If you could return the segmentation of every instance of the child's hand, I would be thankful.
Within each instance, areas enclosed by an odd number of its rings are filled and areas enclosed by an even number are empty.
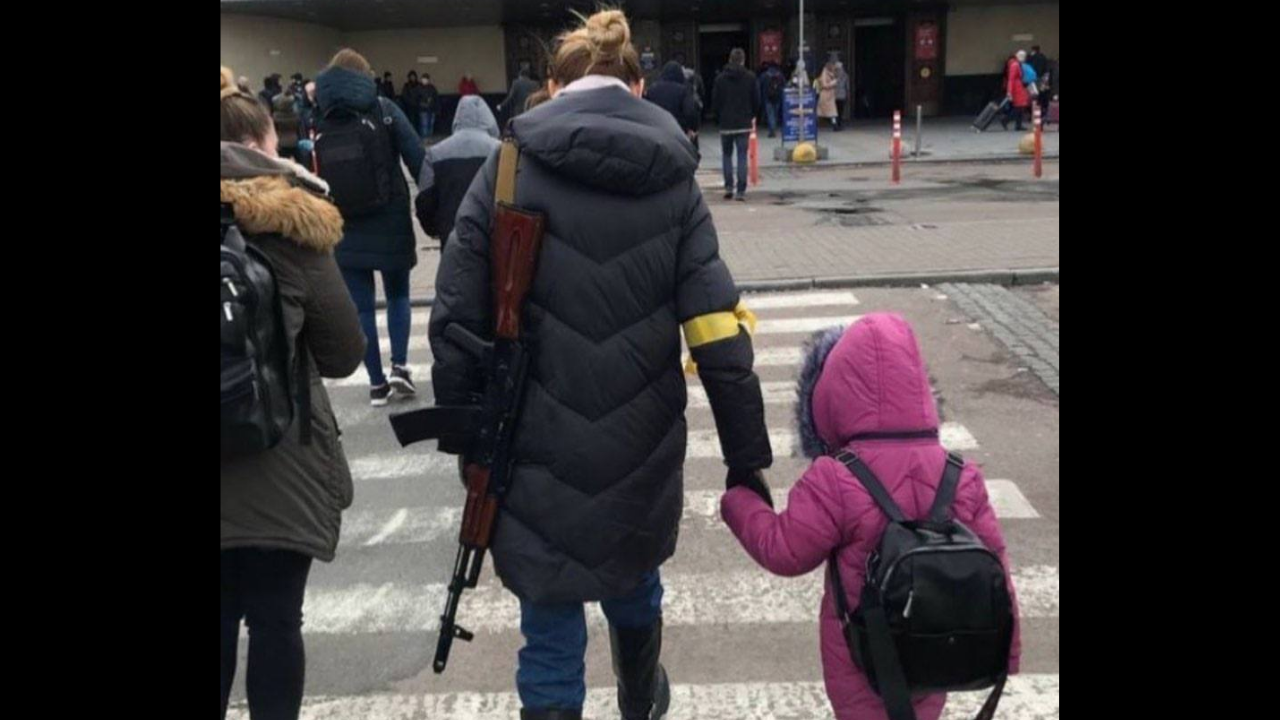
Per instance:
[[[760,470],[751,470],[730,468],[726,478],[726,490],[739,486],[747,487],[758,495],[773,509],[774,505],[769,488]]]

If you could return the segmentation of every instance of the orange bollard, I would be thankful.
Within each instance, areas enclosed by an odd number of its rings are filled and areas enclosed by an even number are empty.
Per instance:
[[[1042,119],[1040,106],[1037,102],[1033,107],[1034,143],[1034,150],[1033,173],[1036,178],[1042,178]]]
[[[901,159],[901,111],[895,111],[893,118],[892,164],[892,182],[896,184],[900,183],[901,177],[900,161]]]
[[[752,128],[749,137],[748,151],[749,171],[749,179],[752,186],[759,186],[759,145],[756,124],[756,120],[753,119]]]

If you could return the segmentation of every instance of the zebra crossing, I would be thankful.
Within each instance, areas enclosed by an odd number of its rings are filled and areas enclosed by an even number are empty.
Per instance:
[[[434,452],[434,442],[399,449],[385,424],[388,408],[369,408],[363,368],[350,378],[327,381],[355,482],[355,503],[344,515],[337,560],[314,566],[303,609],[309,659],[304,719],[515,720],[520,704],[513,690],[514,654],[501,648],[519,647],[519,605],[487,567],[479,587],[463,596],[458,618],[477,635],[474,643],[455,644],[452,668],[443,676],[431,676],[428,670],[464,497],[455,458]],[[663,566],[665,637],[663,659],[674,681],[671,717],[694,720],[831,718],[817,654],[817,615],[824,582],[820,570],[795,578],[775,577],[753,564],[718,518],[724,473],[719,442],[705,392],[695,377],[689,377],[688,436],[684,505],[678,552]],[[797,452],[793,426],[795,395],[793,377],[802,358],[802,343],[813,330],[854,321],[867,309],[853,293],[832,291],[747,295],[743,299],[759,318],[754,344],[776,465],[767,473],[779,511],[786,507],[787,492],[808,465]],[[1015,561],[1014,580],[1024,620],[1024,646],[1035,641],[1035,628],[1051,624],[1055,643],[1059,603],[1058,565]],[[1010,679],[997,718],[1025,720],[1059,717],[1057,663]],[[587,605],[592,649],[587,657],[589,690],[584,718],[616,718],[616,700],[606,666],[592,675],[601,643],[607,648],[603,617],[596,605]],[[988,468],[987,491],[1008,536],[1010,526],[1043,522],[1042,514],[1027,498],[1018,479]],[[414,311],[409,361],[418,379],[422,405],[430,402],[430,353],[425,338],[429,311]],[[752,672],[718,672],[706,665],[707,650],[695,638],[728,639]],[[981,451],[981,440],[955,417],[941,427],[943,445],[958,451]],[[953,693],[943,718],[972,717],[986,693]],[[315,644],[332,654],[376,645],[387,649],[317,664]],[[412,671],[391,672],[386,657],[413,657]],[[228,717],[248,719],[241,690]],[[457,666],[481,669],[474,675]]]

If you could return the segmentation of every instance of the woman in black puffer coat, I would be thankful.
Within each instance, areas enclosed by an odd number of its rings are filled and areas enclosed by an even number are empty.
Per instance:
[[[516,118],[510,127],[520,155],[514,203],[548,218],[538,265],[523,317],[532,357],[523,408],[514,435],[512,483],[497,524],[492,551],[497,573],[520,600],[526,646],[520,651],[517,683],[526,719],[579,718],[584,695],[582,664],[586,634],[580,603],[599,600],[608,619],[624,719],[659,717],[670,702],[666,677],[658,662],[661,639],[661,564],[674,553],[683,499],[682,472],[686,446],[686,385],[681,366],[681,328],[685,332],[715,416],[731,485],[746,484],[767,494],[758,470],[772,463],[758,379],[752,371],[751,338],[739,321],[747,317],[728,269],[720,257],[714,224],[694,176],[697,164],[694,148],[670,113],[642,99],[642,76],[625,17],[620,11],[605,11],[561,39],[550,84],[554,98]],[[468,403],[481,378],[476,362],[444,338],[444,328],[455,322],[482,336],[492,336],[489,239],[498,161],[496,151],[482,168],[461,206],[439,269],[430,329],[436,402],[443,405]],[[461,443],[441,441],[442,451],[466,453]]]

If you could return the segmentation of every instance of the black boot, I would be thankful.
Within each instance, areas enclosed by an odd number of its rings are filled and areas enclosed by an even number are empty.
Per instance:
[[[582,715],[581,711],[562,710],[533,710],[521,709],[521,720],[582,720]]]
[[[670,686],[665,670],[659,663],[661,644],[662,624],[661,619],[648,628],[626,629],[610,626],[610,636],[614,670],[618,683],[618,700],[623,720],[661,720],[666,714],[670,704]]]

